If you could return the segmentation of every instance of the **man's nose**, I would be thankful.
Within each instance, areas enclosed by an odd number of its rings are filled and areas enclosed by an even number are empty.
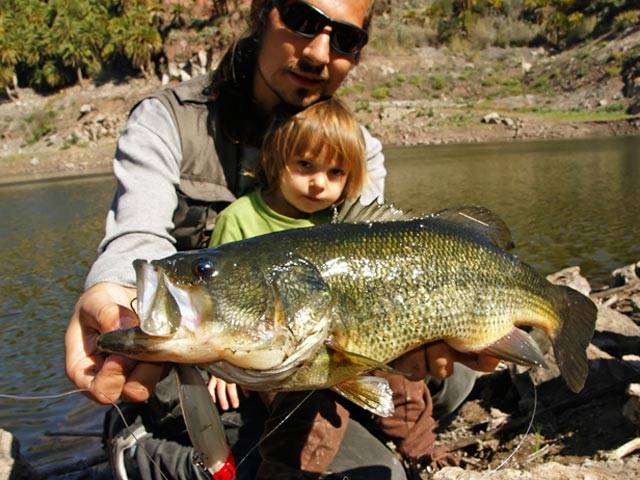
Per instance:
[[[331,30],[328,25],[324,30],[319,33],[316,37],[310,39],[303,51],[303,53],[313,65],[325,65],[329,63],[331,49],[330,44],[331,34]]]

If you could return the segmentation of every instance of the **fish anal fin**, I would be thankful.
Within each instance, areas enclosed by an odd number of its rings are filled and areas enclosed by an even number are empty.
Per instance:
[[[514,327],[506,335],[499,339],[489,346],[483,349],[481,353],[485,354],[507,361],[521,365],[531,367],[546,367],[544,360],[544,356],[535,340],[527,333],[519,328]]]
[[[394,411],[393,398],[393,393],[387,381],[383,378],[371,376],[358,376],[333,386],[331,389],[335,391],[350,401],[372,413],[383,417],[387,417],[392,415]]]
[[[325,340],[325,344],[329,350],[331,356],[335,363],[348,363],[360,366],[362,371],[378,370],[399,375],[408,376],[408,374],[397,370],[384,363],[357,353],[352,352],[345,350],[331,335]]]

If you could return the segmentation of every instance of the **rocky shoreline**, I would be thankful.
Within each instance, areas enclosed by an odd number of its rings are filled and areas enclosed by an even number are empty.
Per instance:
[[[386,56],[367,54],[349,76],[339,95],[354,111],[363,125],[386,146],[400,146],[621,136],[640,135],[640,70],[625,77],[607,75],[603,70],[610,58],[640,43],[640,29],[622,37],[591,45],[587,51],[568,51],[555,55],[536,48],[486,49],[466,55],[444,49],[422,48],[410,55]],[[0,100],[0,183],[12,183],[61,176],[71,176],[109,172],[117,138],[126,121],[129,110],[138,101],[176,80],[129,78],[71,87],[51,95],[40,95],[29,89],[21,89],[17,101]],[[590,59],[588,63],[575,61],[577,57]],[[548,85],[544,90],[533,86],[541,83]]]
[[[420,121],[404,122],[402,117],[421,107],[417,103],[411,106],[390,104],[384,107],[385,114],[384,118],[370,118],[360,115],[371,128],[372,133],[387,147],[398,146],[434,145],[476,143],[611,137],[640,135],[640,117],[619,120],[593,121],[550,122],[531,115],[508,116],[493,112],[484,115],[476,114],[476,123],[462,127],[422,125]],[[79,176],[110,174],[112,170],[112,160],[115,149],[117,133],[123,127],[123,122],[113,122],[114,127],[98,140],[88,140],[84,145],[62,148],[52,144],[42,148],[22,151],[18,154],[0,159],[0,185]],[[102,117],[96,115],[99,119],[92,122],[103,122]],[[94,127],[93,123],[88,123],[90,129]]]

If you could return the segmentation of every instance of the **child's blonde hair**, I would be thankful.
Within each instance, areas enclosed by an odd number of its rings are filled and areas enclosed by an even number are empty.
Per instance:
[[[292,116],[275,119],[264,138],[261,156],[261,179],[266,192],[278,188],[281,176],[289,159],[309,153],[314,156],[323,155],[330,160],[338,160],[348,175],[348,177],[339,202],[357,197],[364,186],[366,175],[365,143],[362,131],[353,113],[338,99],[331,98],[317,102]]]

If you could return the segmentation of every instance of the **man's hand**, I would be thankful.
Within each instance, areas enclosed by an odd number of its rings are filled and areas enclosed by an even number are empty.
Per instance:
[[[496,358],[480,354],[458,352],[442,341],[430,343],[409,352],[392,362],[392,366],[399,371],[408,374],[409,380],[418,380],[430,376],[439,379],[445,379],[452,375],[455,361],[461,363],[475,370],[486,372],[493,371],[500,361]]]
[[[138,362],[117,355],[108,355],[97,350],[96,341],[101,333],[121,328],[126,328],[136,325],[138,321],[136,314],[128,307],[136,295],[136,289],[111,283],[99,283],[87,290],[79,299],[76,305],[65,335],[65,363],[67,376],[80,389],[84,389],[86,395],[99,403],[109,404],[118,400],[143,401],[149,397],[157,382],[167,374],[169,368],[164,365]]]

